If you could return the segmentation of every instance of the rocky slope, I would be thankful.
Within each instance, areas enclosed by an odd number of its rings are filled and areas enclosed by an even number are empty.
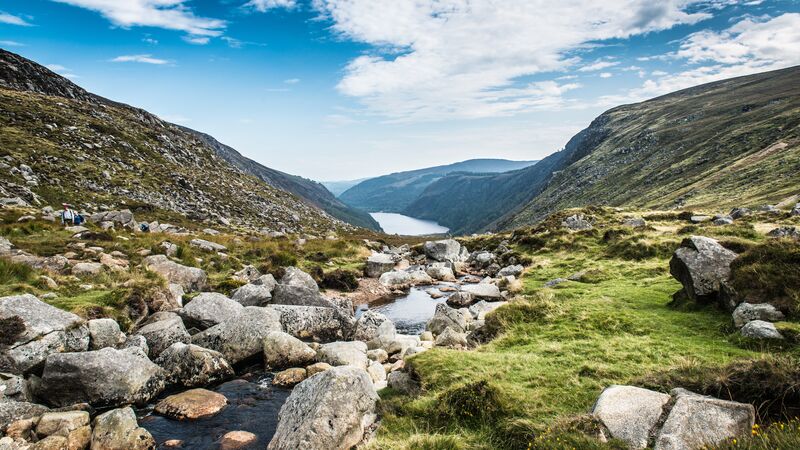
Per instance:
[[[345,191],[340,195],[340,199],[350,205],[370,212],[402,212],[404,208],[413,202],[430,185],[448,174],[459,172],[468,173],[498,173],[510,171],[529,166],[537,161],[513,161],[498,159],[473,159],[452,164],[390,174],[366,180]]]
[[[698,86],[636,104],[611,109],[594,120],[589,127],[573,137],[563,150],[546,158],[535,166],[511,174],[477,177],[453,175],[441,179],[427,188],[404,212],[409,215],[435,220],[457,232],[509,229],[537,222],[550,213],[565,208],[590,204],[666,208],[728,207],[769,203],[796,193],[800,187],[796,176],[800,163],[800,66]]]
[[[299,198],[283,190],[301,191],[299,182],[265,183],[260,175],[244,165],[247,160],[239,155],[238,164],[229,162],[226,153],[222,154],[211,138],[164,121],[146,111],[110,101],[87,92],[64,78],[20,56],[0,50],[0,189],[0,197],[19,197],[28,203],[57,204],[68,202],[88,211],[119,206],[142,210],[158,209],[195,219],[207,219],[256,229],[318,232],[351,227],[316,207],[324,202]],[[289,176],[275,171],[275,180]]]

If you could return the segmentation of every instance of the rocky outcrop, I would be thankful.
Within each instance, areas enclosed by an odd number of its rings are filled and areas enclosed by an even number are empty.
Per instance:
[[[186,387],[198,387],[210,385],[228,379],[234,375],[234,370],[219,352],[191,344],[176,342],[160,354],[154,362],[166,371],[166,383],[180,385]]]
[[[192,337],[192,343],[199,346],[220,352],[230,364],[235,364],[247,359],[260,355],[263,351],[263,341],[271,331],[282,331],[280,315],[272,309],[252,306],[243,308],[239,314]]]
[[[62,352],[80,352],[88,349],[90,340],[89,333],[84,321],[76,315],[48,305],[31,294],[0,298],[0,323],[3,327],[0,345],[0,371],[16,373],[23,373],[39,367],[49,355]]]
[[[144,404],[160,393],[165,385],[165,372],[136,349],[119,350],[107,348],[101,350],[78,353],[66,353],[52,354],[47,357],[41,379],[36,384],[36,395],[55,406],[65,406],[84,402],[99,407],[114,406],[128,404]]]
[[[680,248],[676,250],[670,262],[670,272],[676,279],[682,283],[685,292],[689,298],[700,302],[717,301],[722,283],[728,280],[730,273],[730,265],[737,255],[733,252],[722,247],[716,240],[701,236],[692,236],[683,241]]]
[[[202,269],[185,266],[170,260],[164,255],[153,255],[145,258],[142,265],[148,270],[156,273],[163,277],[170,283],[179,284],[186,292],[194,292],[199,291],[206,287],[207,275]]]
[[[353,367],[334,367],[311,377],[296,386],[281,409],[279,415],[279,421],[275,434],[267,447],[271,450],[321,449],[340,450],[350,449],[362,441],[367,430],[376,420],[376,404],[378,398],[369,375],[365,370]]]

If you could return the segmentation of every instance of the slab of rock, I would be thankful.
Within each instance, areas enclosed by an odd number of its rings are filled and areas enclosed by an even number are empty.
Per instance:
[[[91,443],[91,450],[152,450],[156,448],[156,442],[148,431],[138,426],[135,414],[132,408],[128,407],[109,411],[98,416],[94,419]]]
[[[49,354],[64,352],[80,352],[88,349],[90,339],[88,329],[83,319],[76,315],[56,308],[41,301],[33,295],[27,294],[0,298],[0,322],[5,330],[12,330],[0,336],[3,344],[0,348],[0,371],[15,373],[23,373],[39,368]]]
[[[171,317],[166,319],[154,322],[144,326],[138,330],[138,334],[145,338],[149,348],[149,356],[154,359],[158,357],[162,352],[174,344],[179,343],[187,344],[191,341],[191,337],[185,327],[180,317]]]
[[[671,392],[674,399],[674,404],[656,437],[654,450],[679,450],[699,448],[705,446],[713,446],[723,441],[739,436],[749,435],[754,424],[755,412],[753,405],[727,401],[699,395],[679,388]]]
[[[367,350],[367,346],[364,342],[358,341],[343,341],[341,342],[334,342],[322,345],[316,355],[318,361],[327,363],[333,366],[343,366],[347,365],[365,369],[369,366],[369,360],[366,354]]]
[[[227,404],[227,400],[225,396],[205,389],[198,388],[185,391],[178,394],[169,396],[162,400],[155,406],[154,411],[157,413],[176,420],[195,420],[213,416],[219,413]]]
[[[282,331],[280,316],[274,309],[251,306],[243,308],[240,314],[192,337],[192,343],[199,346],[220,352],[230,364],[235,364],[249,358],[255,357],[263,352],[263,340],[272,331]]]
[[[148,270],[156,273],[163,277],[170,283],[181,285],[186,292],[194,292],[199,291],[206,287],[207,279],[207,273],[202,269],[185,266],[172,261],[165,255],[153,255],[145,258],[142,265]]]
[[[683,286],[686,293],[691,299],[703,302],[717,299],[721,283],[727,281],[730,275],[730,265],[737,255],[733,252],[722,247],[716,240],[701,236],[692,236],[683,241],[680,248],[675,251],[670,262],[670,272]]]
[[[136,349],[116,350],[108,347],[100,350],[77,353],[66,353],[52,354],[47,357],[41,379],[37,384],[36,391],[37,396],[46,400],[52,405],[61,407],[79,403],[87,403],[97,407],[115,406],[125,404],[145,404],[164,389],[165,381],[165,372]]]
[[[392,271],[383,273],[379,279],[380,284],[387,287],[395,289],[402,289],[409,286],[412,282],[411,274],[403,270],[392,270]]]
[[[753,304],[745,302],[737,306],[732,315],[734,323],[737,328],[740,328],[749,322],[756,320],[768,321],[771,322],[780,321],[784,319],[784,314],[780,311],[770,304]]]
[[[453,270],[442,263],[435,263],[435,264],[428,266],[426,270],[427,275],[431,277],[432,279],[442,281],[455,281],[455,276]]]
[[[306,367],[307,378],[312,376],[318,373],[323,372],[334,367],[329,364],[323,362],[319,362],[310,365]]]
[[[90,424],[90,414],[86,411],[64,411],[62,412],[49,412],[42,415],[36,427],[36,434],[41,437],[53,435],[58,435],[66,437],[73,431]]]
[[[81,262],[74,265],[71,270],[72,274],[79,277],[99,275],[103,270],[103,266],[101,263],[89,262]]]
[[[16,401],[0,398],[0,432],[4,432],[10,424],[18,420],[27,419],[40,416],[50,410],[45,406],[33,403],[21,401]]]
[[[311,377],[296,386],[281,409],[279,415],[279,421],[275,434],[267,448],[271,450],[323,449],[348,449],[357,445],[363,440],[365,432],[376,420],[376,405],[378,398],[371,379],[364,369],[353,367],[335,367]]]
[[[279,305],[270,305],[268,308],[276,312],[279,316],[281,324],[285,332],[299,339],[312,339],[319,342],[329,342],[348,339],[352,334],[355,323],[355,319],[336,308],[330,308],[307,306]]]
[[[742,336],[752,339],[774,339],[779,340],[784,338],[776,328],[773,323],[760,320],[755,320],[747,323],[739,330]]]
[[[671,400],[669,395],[632,386],[622,386],[614,385],[606,388],[602,393],[595,404],[592,412],[605,426],[613,438],[624,441],[633,449],[645,449],[648,445],[650,432],[655,427],[661,416],[664,406]]]
[[[102,318],[88,321],[87,325],[90,337],[90,349],[97,350],[107,347],[115,347],[125,340],[125,335],[121,331],[119,324],[115,320],[108,318]]]
[[[462,286],[461,291],[472,294],[477,300],[496,301],[503,300],[498,286],[493,284],[483,283],[473,284]]]
[[[240,314],[243,309],[241,304],[221,294],[213,292],[205,292],[198,295],[186,304],[180,312],[181,316],[190,327],[196,327],[202,330],[230,320]]]
[[[252,433],[244,431],[232,431],[223,435],[219,443],[219,450],[237,450],[249,447],[257,441],[257,436]]]
[[[196,248],[200,249],[204,251],[214,252],[219,252],[227,250],[227,249],[224,245],[209,241],[197,238],[190,240],[189,245]]]
[[[171,384],[176,384],[188,387],[197,387],[210,385],[228,379],[234,375],[234,370],[224,358],[221,353],[195,345],[176,342],[161,353],[155,363],[164,369],[166,373],[166,383]]]
[[[460,243],[452,239],[446,239],[448,240],[431,241],[425,242],[423,248],[425,255],[429,258],[435,261],[456,263],[459,262],[464,262],[468,258],[469,254],[465,247],[462,247]]]
[[[369,342],[379,337],[379,327],[387,321],[390,325],[386,326],[396,330],[394,324],[384,315],[376,311],[370,310],[366,310],[359,318],[356,322],[354,332],[352,338],[354,340]],[[391,330],[384,329],[381,333],[385,334]]]
[[[269,303],[272,299],[272,290],[275,286],[270,286],[266,284],[247,284],[240,287],[234,291],[231,298],[235,301],[244,306],[263,306]]]
[[[395,268],[396,263],[392,255],[381,253],[373,253],[367,260],[365,270],[366,276],[372,278],[378,278],[383,274],[391,271]]]
[[[296,338],[286,333],[278,331],[273,331],[266,335],[263,344],[264,362],[266,370],[273,370],[294,367],[303,367],[313,362],[316,356],[316,352],[303,342]]]

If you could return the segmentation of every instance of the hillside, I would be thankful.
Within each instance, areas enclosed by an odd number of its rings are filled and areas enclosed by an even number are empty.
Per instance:
[[[800,190],[796,175],[800,164],[800,67],[786,69],[712,83],[684,90],[640,103],[611,109],[594,120],[589,127],[571,139],[564,149],[532,167],[513,174],[480,177],[448,176],[429,186],[419,199],[404,210],[406,214],[437,221],[459,233],[512,228],[531,224],[560,209],[591,204],[617,206],[623,205],[654,208],[684,208],[751,206],[777,201]]]
[[[319,184],[267,168],[246,158],[207,135],[163,121],[150,113],[91,94],[64,78],[33,62],[12,53],[0,50],[0,125],[3,131],[0,137],[0,149],[8,167],[0,175],[2,196],[21,196],[32,202],[37,195],[53,205],[68,201],[84,208],[121,205],[140,208],[157,208],[191,217],[234,222],[238,225],[277,231],[324,230],[348,227],[337,219],[372,228],[378,227],[370,217],[339,202]],[[26,178],[22,165],[29,167],[34,180]],[[317,208],[327,209],[330,215]]]
[[[405,207],[415,201],[420,194],[430,185],[446,175],[457,172],[472,173],[500,173],[514,170],[533,165],[537,161],[512,161],[500,159],[473,159],[452,164],[390,174],[366,180],[343,192],[339,197],[344,202],[354,207],[371,212],[402,212]]]

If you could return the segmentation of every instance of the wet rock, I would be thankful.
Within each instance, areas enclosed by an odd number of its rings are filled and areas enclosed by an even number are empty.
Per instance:
[[[156,443],[148,431],[138,426],[135,414],[132,408],[128,407],[105,412],[94,419],[91,443],[91,450],[152,450],[156,449]]]
[[[292,367],[303,367],[313,362],[316,356],[316,352],[307,345],[298,339],[286,333],[278,331],[273,331],[266,335],[263,344],[264,362],[266,370],[271,370],[282,369]]]
[[[352,333],[355,325],[355,319],[349,315],[342,313],[339,309],[308,306],[276,305],[271,305],[267,308],[275,311],[279,316],[281,324],[285,332],[299,339],[312,339],[319,342],[328,342],[348,339]]]
[[[671,400],[669,395],[632,386],[620,386],[614,385],[606,388],[599,397],[593,408],[593,413],[605,426],[613,438],[621,440],[628,444],[632,449],[645,449],[648,445],[650,432],[660,419],[664,406]]]
[[[186,304],[180,312],[180,315],[189,326],[204,329],[212,327],[220,323],[231,320],[242,312],[243,306],[235,301],[221,294],[212,292],[205,292],[200,294]]]
[[[732,314],[734,323],[737,328],[740,328],[749,322],[756,320],[767,321],[771,322],[780,321],[784,319],[783,313],[770,304],[752,304],[744,302],[738,305]]]
[[[275,434],[267,448],[271,450],[294,450],[302,448],[327,449],[348,449],[360,443],[367,429],[376,419],[376,405],[378,398],[370,378],[365,370],[353,367],[336,367],[315,375],[296,386],[279,412],[279,421]]]
[[[55,406],[66,406],[84,402],[99,407],[127,404],[144,404],[160,393],[164,387],[165,373],[162,369],[147,359],[145,355],[132,351],[133,349],[120,350],[105,348],[100,350],[77,353],[68,353],[52,354],[47,357],[41,379],[36,388],[36,395]]]
[[[740,330],[742,336],[753,339],[773,339],[778,340],[784,338],[776,328],[773,323],[760,320],[754,320],[746,323]]]
[[[368,367],[369,361],[366,354],[367,350],[367,346],[364,342],[358,341],[343,341],[339,342],[334,342],[322,345],[317,352],[316,357],[319,362],[324,362],[334,366],[342,366],[347,365],[365,369]]]
[[[166,373],[166,383],[171,384],[176,384],[188,387],[198,387],[210,385],[228,379],[234,375],[234,370],[224,358],[221,353],[195,345],[176,342],[161,353],[155,363],[164,369]]]
[[[392,256],[384,253],[373,253],[367,260],[365,270],[366,277],[374,278],[378,278],[384,273],[392,271],[394,268],[396,263]]]
[[[174,262],[170,260],[164,255],[153,255],[145,258],[142,265],[148,270],[156,273],[162,276],[170,283],[179,284],[188,292],[199,291],[206,287],[207,277],[206,272],[201,269],[185,266]]]
[[[0,370],[15,373],[22,373],[39,367],[50,354],[64,352],[78,352],[87,350],[89,346],[89,333],[84,321],[79,316],[48,305],[32,295],[27,294],[0,298],[0,323],[4,328],[0,344],[4,344],[0,349]]]
[[[211,417],[219,413],[227,404],[227,400],[225,396],[205,389],[198,388],[185,391],[178,394],[169,396],[162,400],[155,406],[154,411],[157,413],[176,420],[195,420],[203,418]]]
[[[280,316],[277,312],[271,309],[251,306],[243,308],[240,314],[192,337],[192,343],[199,346],[220,352],[230,364],[235,364],[246,359],[257,356],[263,352],[263,339],[272,331],[282,331]]]
[[[670,273],[683,284],[684,290],[690,299],[703,302],[717,299],[721,283],[728,280],[730,273],[730,265],[737,255],[721,246],[715,239],[699,236],[693,236],[684,240],[681,245],[674,253],[670,263]]]
[[[276,373],[273,379],[273,384],[277,386],[290,387],[294,386],[299,383],[306,379],[306,370],[303,368],[290,368]]]
[[[237,450],[246,448],[254,444],[257,440],[257,436],[252,433],[244,431],[232,431],[223,435],[219,443],[219,450]]]
[[[243,306],[263,306],[269,303],[272,299],[272,289],[269,285],[259,284],[261,285],[251,284],[246,284],[235,290],[232,295],[232,299]]]

